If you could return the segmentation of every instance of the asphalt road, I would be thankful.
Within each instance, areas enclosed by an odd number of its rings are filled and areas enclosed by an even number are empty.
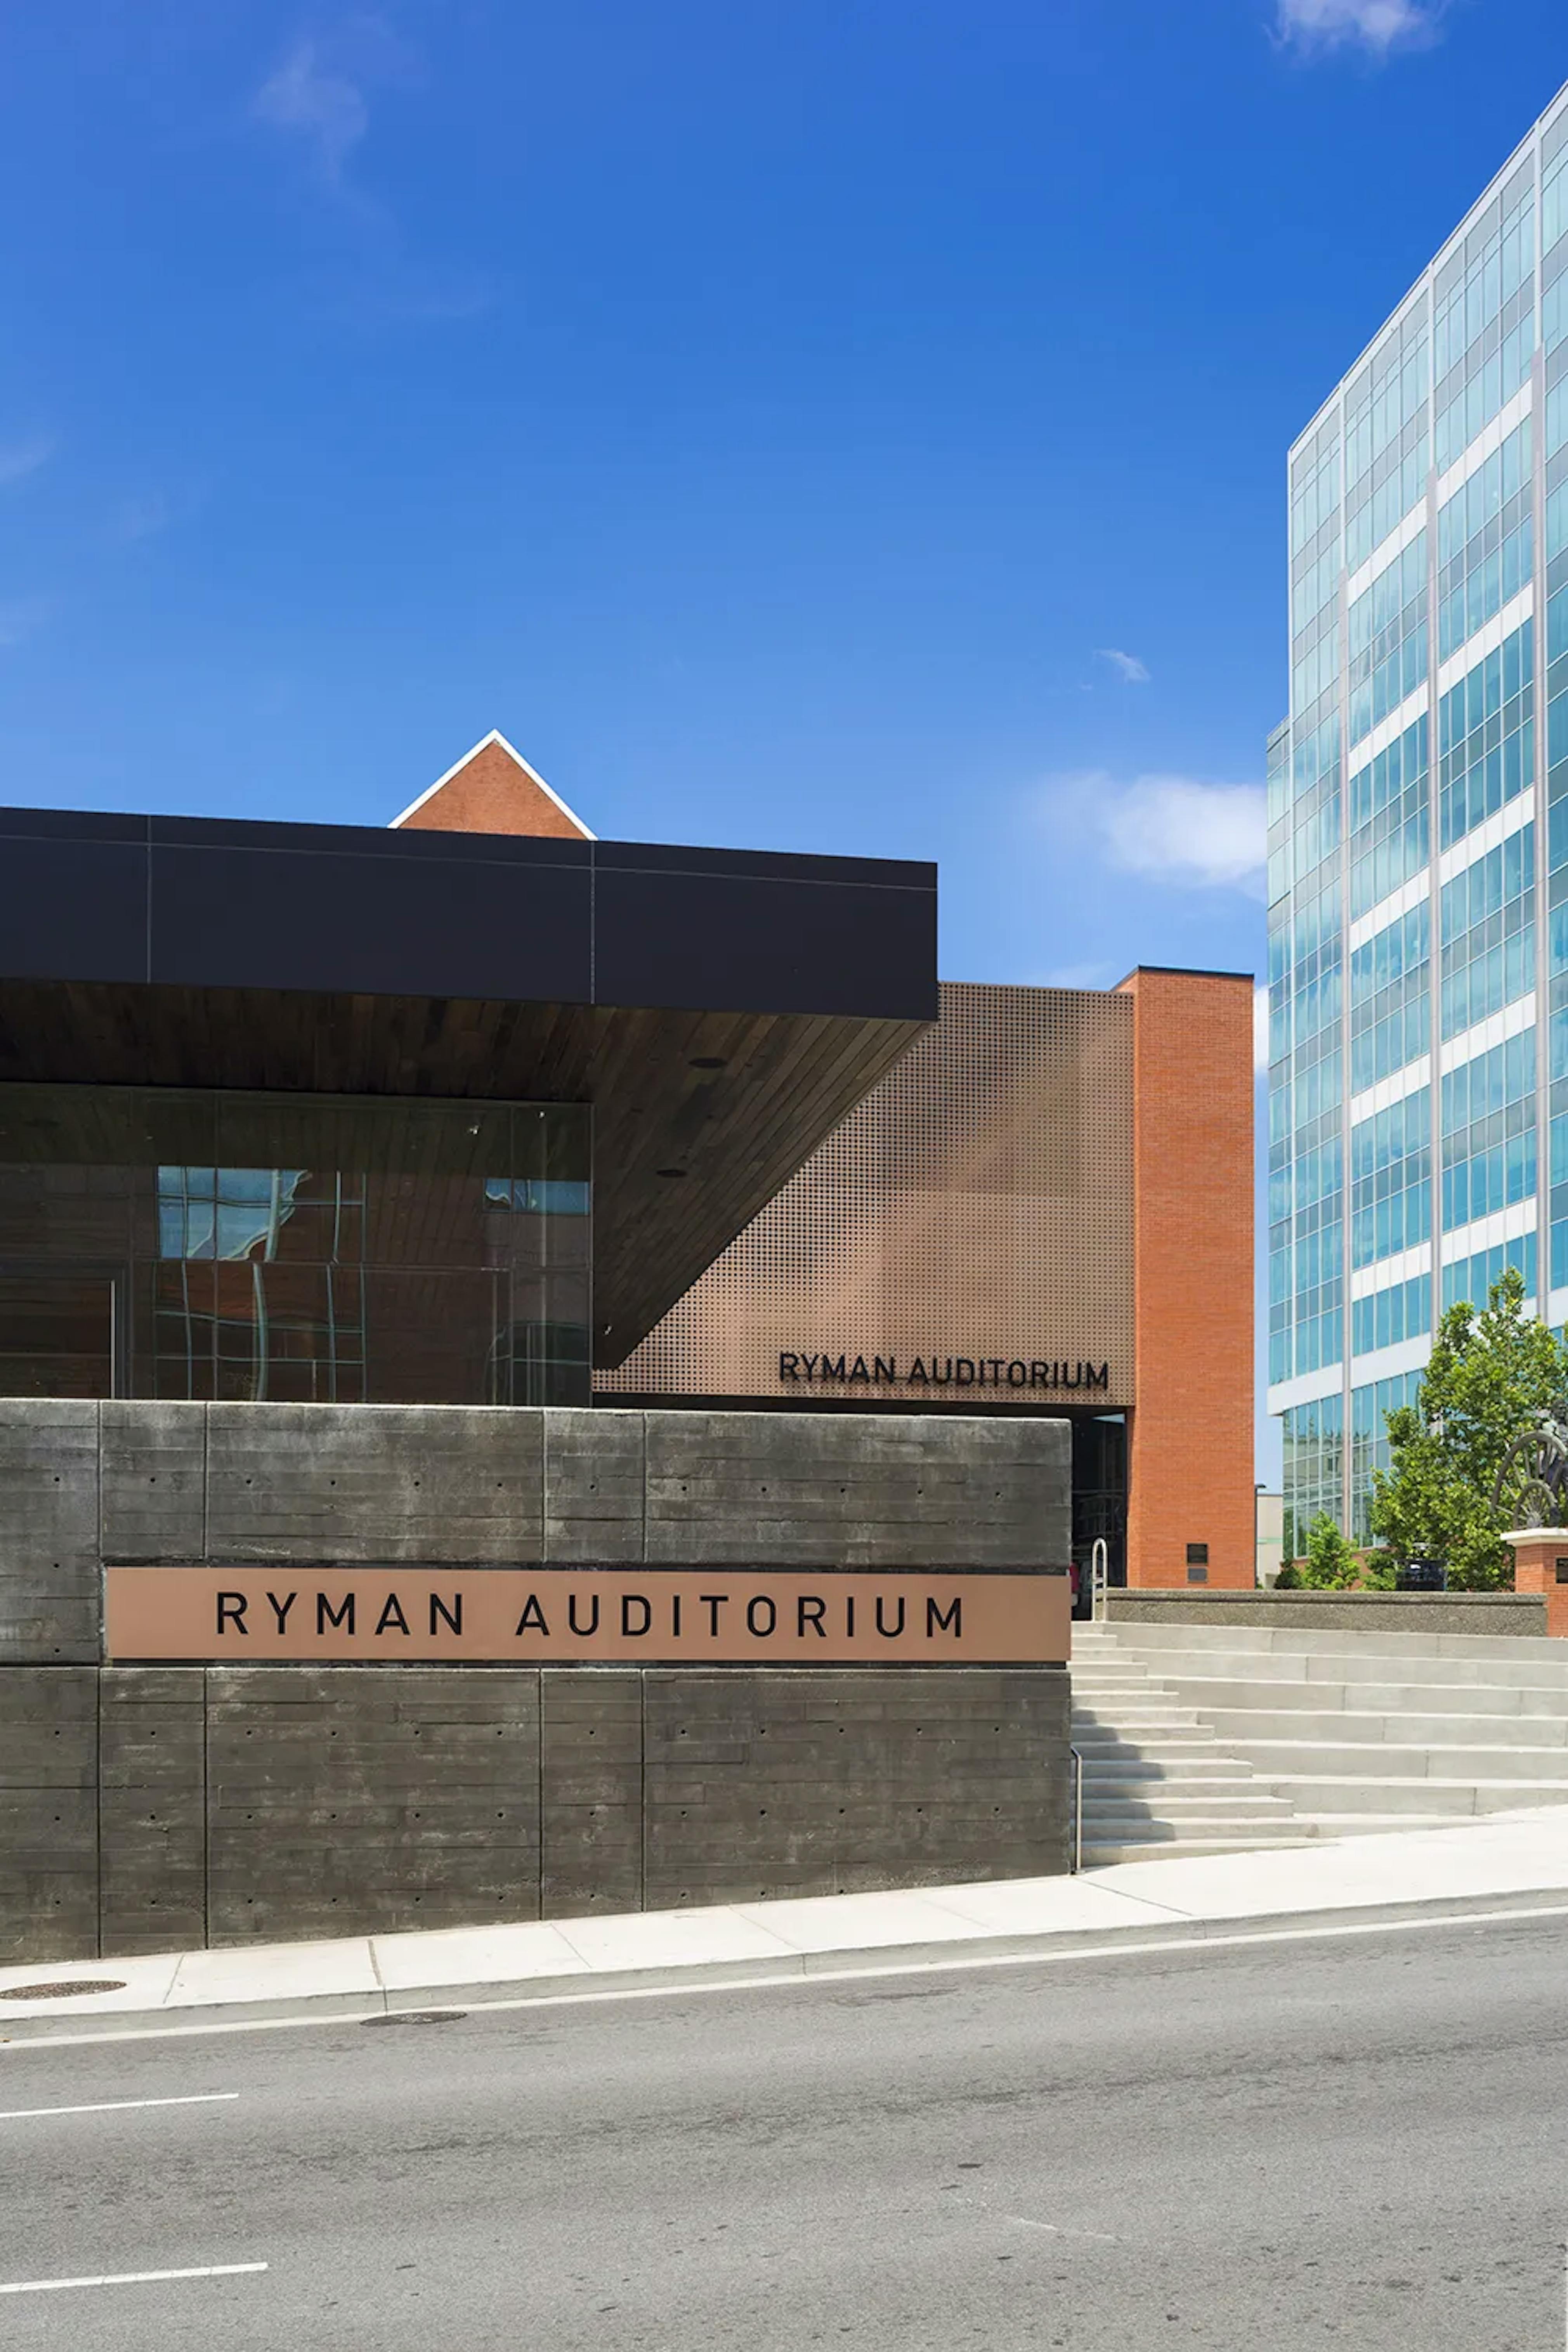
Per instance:
[[[87,2352],[797,2352],[816,2345],[902,2352],[1042,2346],[1112,2352],[1189,2344],[1264,2352],[1339,2344],[1357,2352],[1563,2352],[1568,2157],[1568,1926],[1552,1919],[1236,1948],[495,2012],[439,2023],[334,2025],[71,2047],[17,2044],[0,2053],[0,2284],[258,2263],[265,2271],[0,2296],[0,2345]],[[205,2102],[73,2115],[14,2111],[154,2098]]]

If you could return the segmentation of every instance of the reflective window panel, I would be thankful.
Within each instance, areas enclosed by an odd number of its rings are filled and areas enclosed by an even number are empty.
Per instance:
[[[66,1087],[0,1086],[0,1393],[338,1402],[584,1403],[590,1402],[591,1111],[584,1107]]]

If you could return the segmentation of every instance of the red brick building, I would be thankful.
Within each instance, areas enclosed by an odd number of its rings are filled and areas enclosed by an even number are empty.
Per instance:
[[[593,1389],[605,1402],[942,1412],[1031,1412],[1069,1417],[1075,1433],[1075,1553],[1105,1538],[1113,1575],[1142,1587],[1254,1584],[1252,983],[1249,975],[1141,968],[1110,992],[944,984],[938,1018],[626,1356],[599,1349]],[[396,822],[436,829],[592,836],[502,738],[492,734]]]

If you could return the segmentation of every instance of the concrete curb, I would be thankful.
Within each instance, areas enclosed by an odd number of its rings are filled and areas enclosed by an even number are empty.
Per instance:
[[[0,2023],[0,2050],[43,2042],[110,2041],[313,2023],[362,2023],[444,2010],[475,2011],[604,2000],[657,1993],[777,1986],[911,1972],[939,1972],[1080,1957],[1268,1942],[1284,1937],[1322,1937],[1405,1926],[1460,1923],[1471,1916],[1514,1918],[1568,1914],[1568,1890],[1557,1887],[1207,1919],[1172,1914],[1169,1922],[1119,1928],[1051,1930],[877,1947],[844,1947],[822,1951],[599,1971],[586,1969],[514,1979],[279,1997],[258,2001],[216,2001],[190,2007],[31,2016]]]

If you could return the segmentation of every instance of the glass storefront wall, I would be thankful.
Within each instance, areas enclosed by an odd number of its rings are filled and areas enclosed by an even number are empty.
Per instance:
[[[0,1395],[339,1402],[588,1403],[591,1265],[591,1109],[582,1106],[23,1085],[0,1087]]]

